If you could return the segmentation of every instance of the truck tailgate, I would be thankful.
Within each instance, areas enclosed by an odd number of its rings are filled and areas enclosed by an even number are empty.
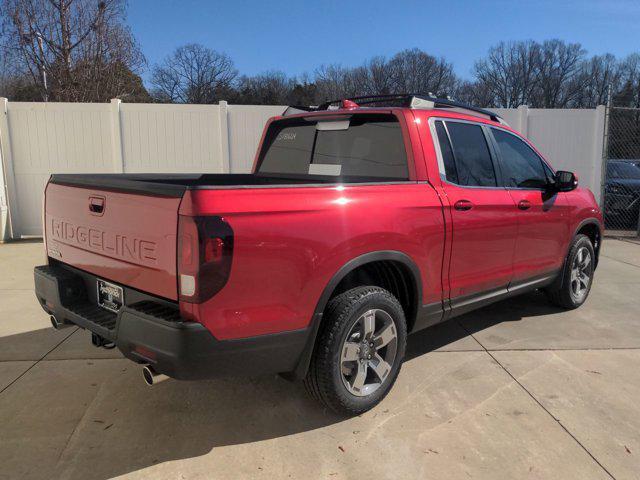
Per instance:
[[[177,299],[176,269],[178,214],[181,195],[167,196],[147,195],[143,193],[130,193],[49,183],[45,194],[45,228],[47,252],[50,257],[110,281],[126,285],[145,292],[173,300]]]

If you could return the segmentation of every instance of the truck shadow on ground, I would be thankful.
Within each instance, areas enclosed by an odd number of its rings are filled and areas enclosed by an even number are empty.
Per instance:
[[[515,322],[527,318],[556,314],[563,311],[548,300],[545,294],[539,291],[534,291],[493,304],[410,335],[408,339],[405,361],[415,358],[432,351],[442,348],[448,350],[483,350],[483,346],[475,340],[460,348],[455,347],[454,343],[498,324],[509,322]]]
[[[347,420],[323,409],[307,396],[301,384],[288,382],[277,376],[250,379],[228,378],[203,382],[181,382],[170,380],[150,388],[143,384],[140,368],[123,360],[78,360],[67,368],[88,369],[87,365],[110,361],[102,378],[96,380],[86,373],[71,374],[71,387],[80,390],[89,388],[89,382],[97,382],[98,390],[84,411],[69,415],[80,418],[65,445],[60,445],[59,421],[50,420],[46,412],[34,412],[32,422],[51,422],[48,448],[61,449],[57,464],[44,472],[42,479],[49,476],[80,479],[106,479],[133,472],[166,462],[193,458],[209,454],[217,447],[248,444],[315,430]],[[541,295],[535,293],[500,303],[415,334],[409,337],[407,356],[409,360],[455,342],[469,335],[494,325],[557,312]],[[49,395],[55,401],[55,383],[27,385],[19,390],[35,395]],[[232,463],[214,458],[208,461],[211,467],[233,468]],[[35,382],[28,373],[19,382]],[[0,338],[0,348],[10,338]],[[265,458],[264,463],[277,460]],[[17,397],[11,403],[20,403]],[[26,432],[26,444],[30,443]]]

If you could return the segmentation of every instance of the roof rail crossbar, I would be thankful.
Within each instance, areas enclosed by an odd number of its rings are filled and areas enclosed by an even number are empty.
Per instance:
[[[299,106],[291,107],[285,111],[284,115],[297,113],[293,111],[289,113],[289,109],[293,109],[305,111],[318,111],[327,110],[333,105],[340,105],[343,100],[349,100],[360,105],[380,104],[376,106],[388,106],[418,108],[457,108],[481,114],[487,116],[493,121],[502,122],[501,117],[494,112],[482,108],[476,107],[447,98],[438,98],[430,92],[427,94],[398,94],[372,95],[351,97],[326,102],[316,107],[303,107]]]
[[[434,108],[458,108],[482,114],[488,116],[491,120],[496,122],[500,122],[501,117],[492,111],[459,102],[453,100],[419,96],[415,96],[415,98],[426,101],[430,101],[434,103]]]
[[[414,95],[402,94],[382,94],[380,95],[371,95],[351,97],[345,98],[345,100],[350,100],[360,105],[364,105],[376,103],[384,103],[386,100],[388,104],[395,100],[401,104],[396,106],[410,107],[411,99]],[[342,99],[325,102],[318,107],[319,110],[326,110],[332,105],[341,103],[344,100]]]

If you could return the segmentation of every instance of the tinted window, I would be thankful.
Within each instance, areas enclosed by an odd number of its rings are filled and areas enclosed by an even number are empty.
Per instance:
[[[498,146],[501,156],[503,174],[505,185],[510,187],[533,188],[540,188],[545,186],[548,181],[541,159],[525,142],[515,136],[502,130],[493,129],[493,134]]]
[[[260,166],[260,171],[278,173],[301,174],[307,174],[309,162],[312,155],[312,148],[315,135],[315,128],[304,125],[298,125],[284,126],[270,133],[271,139],[271,143],[264,155],[263,160]]]
[[[452,150],[446,130],[442,121],[437,121],[435,125],[444,166],[446,179],[450,182],[458,184],[458,175]]]
[[[299,119],[285,120],[272,123],[267,133],[267,139],[261,153],[261,161],[258,169],[258,173],[311,175],[349,177],[373,177],[403,180],[408,179],[407,157],[401,129],[397,118],[391,115],[355,115],[341,125],[335,122],[335,129],[316,128],[316,123]]]
[[[554,182],[555,174],[551,168],[543,161],[542,163],[543,165],[544,170],[548,180],[550,183]]]
[[[455,122],[446,122],[446,126],[450,137],[457,172],[458,180],[457,184],[468,186],[497,186],[496,177],[488,146],[481,127],[477,125]]]
[[[607,178],[625,178],[640,179],[640,169],[631,163],[617,162],[611,162],[607,164]]]

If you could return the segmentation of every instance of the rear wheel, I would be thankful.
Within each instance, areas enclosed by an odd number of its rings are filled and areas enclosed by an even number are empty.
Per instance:
[[[367,411],[380,402],[390,390],[398,375],[404,356],[406,344],[406,322],[402,308],[397,299],[389,292],[378,287],[358,287],[343,293],[332,299],[327,307],[305,383],[307,390],[318,400],[337,413],[353,415]]]
[[[569,309],[573,309],[582,305],[586,300],[588,296],[592,285],[595,267],[595,254],[593,246],[590,240],[586,235],[581,234],[576,236],[571,246],[564,268],[562,283],[558,286],[547,289],[547,293],[552,302],[559,306]]]

